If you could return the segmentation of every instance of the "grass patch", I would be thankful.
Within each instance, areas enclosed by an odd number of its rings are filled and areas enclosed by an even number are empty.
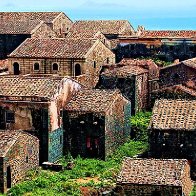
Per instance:
[[[78,157],[72,160],[75,166],[72,170],[66,170],[59,172],[53,172],[46,170],[41,170],[41,169],[30,171],[27,176],[27,180],[17,185],[10,189],[9,193],[13,196],[24,195],[29,196],[48,195],[52,196],[55,195],[70,195],[77,196],[81,195],[80,187],[91,187],[94,189],[102,188],[114,185],[118,173],[120,169],[121,164],[123,157],[127,156],[131,157],[137,154],[144,152],[148,147],[147,142],[133,141],[129,141],[123,145],[118,149],[105,161],[94,159],[85,159]],[[85,183],[81,183],[77,182],[77,179],[86,178],[86,176],[93,179]],[[72,157],[68,157],[68,158],[60,161],[64,166]],[[94,182],[93,178],[99,179],[99,182]]]

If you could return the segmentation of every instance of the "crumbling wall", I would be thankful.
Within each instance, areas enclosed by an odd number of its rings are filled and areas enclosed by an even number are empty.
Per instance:
[[[196,154],[194,153],[196,150],[196,132],[194,131],[187,131],[179,130],[181,131],[174,130],[170,130],[166,131],[162,130],[150,130],[149,132],[149,136],[150,152],[151,156],[155,158],[159,158],[178,159],[186,159],[190,161],[191,165],[191,174],[194,179],[196,176],[196,167],[195,169],[196,161]]]
[[[127,113],[131,111],[131,105],[129,101],[127,100],[122,96],[118,96],[114,101],[109,110],[107,111],[105,121],[105,151],[106,157],[111,154],[121,145],[128,139],[129,139],[130,131],[131,131],[130,128],[128,121],[131,116],[131,113]]]
[[[53,38],[57,37],[56,33],[45,23],[42,23],[39,28],[35,29],[31,36],[31,38]]]
[[[16,184],[23,179],[27,171],[36,167],[39,165],[39,142],[37,138],[29,134],[23,133],[19,136],[19,137],[16,142],[9,151],[4,158],[4,162],[3,166],[4,170],[4,190],[6,193],[7,185],[7,180],[6,182],[7,175],[6,170],[7,172],[7,167],[10,166],[11,170],[11,175],[12,185]]]

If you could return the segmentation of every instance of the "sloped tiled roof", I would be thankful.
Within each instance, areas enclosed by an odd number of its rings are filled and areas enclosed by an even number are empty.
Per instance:
[[[41,97],[46,99],[47,100],[51,98],[54,94],[56,92],[57,88],[60,83],[62,79],[57,77],[52,78],[42,77],[32,77],[12,76],[0,76],[0,97],[11,96],[16,97],[20,96],[25,97]]]
[[[149,71],[140,67],[134,66],[124,66],[122,67],[115,67],[115,68],[111,70],[107,70],[101,74],[108,77],[110,76],[111,78],[111,76],[116,77],[114,76],[121,77],[126,77],[132,75],[139,75],[145,73],[146,73]]]
[[[126,20],[88,20],[84,20],[80,21],[76,21],[71,28],[68,35],[71,37],[80,37],[81,39],[81,35],[88,38],[90,37],[99,31],[106,35],[113,34],[121,34],[121,32],[125,29],[123,29],[125,25],[126,25],[128,21]]]
[[[71,100],[67,105],[65,108],[66,110],[70,111],[97,112],[103,112],[107,111],[114,99],[120,92],[117,90],[109,90],[91,89],[86,89],[78,92]]]
[[[27,20],[25,21],[30,20],[37,20],[42,21],[49,22],[49,23],[53,21],[61,12],[0,12],[0,23],[2,20],[7,21],[13,21],[18,20],[22,21]]]
[[[62,38],[44,39],[36,39],[28,38],[15,50],[8,56],[11,57],[33,57],[42,58],[46,57],[47,58],[84,58],[87,52],[88,52],[95,42],[95,40],[87,39],[66,39]]]
[[[24,21],[18,20],[8,21],[10,22],[6,21],[1,21],[0,19],[0,34],[31,34],[31,33],[35,28],[43,23],[44,22],[42,22],[38,20],[30,20]]]
[[[0,130],[0,157],[5,157],[6,155],[6,154],[15,142],[16,142],[20,135],[25,134],[27,134],[31,136],[31,137],[35,137],[31,135],[22,131],[8,130]]]
[[[140,158],[135,159],[129,158],[128,157],[124,159],[121,171],[117,179],[117,184],[129,184],[160,185],[182,186],[183,185],[182,180],[184,169],[188,162],[187,160],[183,159],[138,159]]]
[[[179,100],[181,99],[174,100],[170,100],[162,99],[160,100],[156,100],[155,104],[153,108],[153,114],[151,120],[150,126],[149,128],[161,130],[180,130],[195,131],[196,129],[196,100]]]
[[[196,31],[192,30],[175,30],[177,31],[173,30],[145,30],[146,31],[142,31],[140,35],[139,36],[139,37],[148,38],[196,38]]]

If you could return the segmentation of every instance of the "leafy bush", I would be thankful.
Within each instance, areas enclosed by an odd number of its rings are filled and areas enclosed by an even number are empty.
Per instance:
[[[147,142],[148,138],[148,134],[147,130],[150,120],[152,113],[150,112],[140,112],[136,114],[137,115],[131,117],[131,138],[137,141],[140,141]]]

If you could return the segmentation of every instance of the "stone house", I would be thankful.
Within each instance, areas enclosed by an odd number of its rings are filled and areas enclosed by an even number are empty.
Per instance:
[[[195,57],[196,55],[196,31],[192,30],[179,30],[181,31],[175,30],[145,30],[145,28],[140,26],[136,32],[131,35],[119,36],[119,43],[115,51],[117,58],[117,63],[123,58],[137,58],[142,56],[145,57],[157,57],[163,60],[169,61],[173,61],[176,59],[180,59],[180,61]]]
[[[171,86],[175,85],[182,84],[196,77],[196,58],[192,58],[178,63],[177,64],[173,64],[171,65],[160,69],[160,87]]]
[[[25,175],[27,171],[36,167],[39,165],[39,141],[36,137],[29,134],[25,132],[20,131],[8,130],[1,131],[3,130],[0,131],[0,149],[1,147],[0,156],[0,192],[5,193],[10,188],[24,178]]]
[[[26,76],[0,76],[0,130],[22,130],[27,131],[32,134],[38,137],[40,141],[39,147],[40,157],[40,164],[45,161],[53,162],[59,159],[63,154],[63,143],[62,110],[64,104],[65,104],[70,100],[72,95],[82,87],[78,83],[71,79],[67,78],[60,77]]]
[[[153,61],[149,60],[127,59],[123,59],[120,63],[113,65],[108,65],[107,68],[104,68],[102,74],[101,74],[98,86],[100,88],[113,89],[117,88],[121,90],[121,92],[125,97],[131,101],[132,107],[132,114],[133,114],[139,111],[147,109],[149,106],[149,102],[151,94],[151,93],[154,89],[158,88],[158,81],[159,71],[158,67]]]
[[[148,159],[130,158],[128,157],[124,159],[120,173],[117,178],[117,188],[122,191],[120,195],[148,196],[150,195],[155,196],[179,196],[183,195],[185,196],[189,196],[191,191],[193,188],[193,183],[190,177],[190,167],[187,160],[183,159]]]
[[[0,32],[0,59],[4,59],[22,43],[25,39],[30,38],[44,38],[63,37],[64,38],[72,24],[72,22],[64,13],[60,12],[0,12],[0,23],[1,27]]]
[[[95,86],[98,80],[99,73],[102,65],[108,61],[114,64],[115,57],[114,53],[108,48],[98,39],[97,40],[91,39],[71,39],[56,38],[52,39],[28,39],[23,42],[18,48],[9,55],[9,73],[14,75],[21,74],[23,75],[28,74],[57,74],[63,76],[71,76],[76,77],[82,75],[87,75],[92,86]]]
[[[64,108],[64,112],[63,114],[64,118],[65,140],[67,144],[66,146],[66,150],[71,152],[72,156],[76,157],[77,155],[81,155],[83,157],[87,157],[105,159],[120,145],[124,143],[129,137],[130,133],[130,129],[129,120],[131,116],[131,106],[130,102],[121,95],[120,91],[116,90],[84,89],[79,91]]]
[[[171,100],[162,99],[160,100],[156,100],[153,110],[151,121],[149,127],[149,134],[150,154],[152,157],[159,158],[174,158],[181,159],[181,158],[189,160],[191,167],[191,174],[194,179],[196,176],[196,154],[194,153],[196,150],[196,100],[186,100],[181,99]]]
[[[126,35],[130,35],[135,31],[129,22],[130,21],[124,20],[79,20],[81,21],[76,21],[71,28],[67,36],[67,37],[74,38],[90,38],[99,37],[99,39],[101,39],[103,43],[110,47],[111,49],[115,48],[118,42],[118,37],[121,36]]]

